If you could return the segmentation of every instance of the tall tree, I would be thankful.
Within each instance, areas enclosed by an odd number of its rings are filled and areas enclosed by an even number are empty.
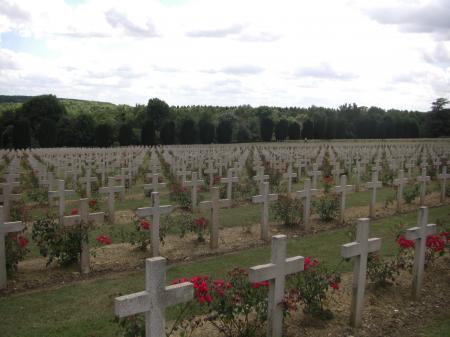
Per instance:
[[[195,121],[191,118],[187,117],[189,118],[184,119],[181,123],[179,135],[180,143],[183,144],[194,144],[196,141],[196,134]]]
[[[290,122],[292,123],[289,123],[288,133],[290,141],[291,140],[297,140],[301,138],[301,129],[299,123],[295,122]]]
[[[215,127],[213,123],[207,119],[205,118],[200,119],[198,126],[199,128],[199,138],[201,143],[204,144],[209,144],[213,143],[215,135]]]
[[[169,117],[170,111],[169,105],[164,101],[157,98],[153,98],[148,101],[147,108],[147,114],[149,119],[153,122],[155,130],[159,131],[164,123]]]
[[[308,119],[304,121],[302,127],[302,137],[309,139],[315,138],[314,137],[314,125],[312,121],[313,120]]]
[[[154,126],[152,121],[145,121],[141,130],[141,141],[142,145],[154,145],[155,143],[155,131]]]
[[[120,125],[118,139],[121,146],[127,146],[131,145],[135,143],[132,125],[128,123],[127,123]]]
[[[105,122],[98,124],[95,129],[96,141],[97,146],[102,147],[107,147],[112,145],[114,141],[113,131],[113,127],[108,123]]]
[[[273,122],[272,118],[267,117],[263,117],[261,120],[260,125],[261,139],[266,142],[270,142],[272,138],[274,126],[274,122]]]
[[[287,120],[286,119],[282,119],[278,121],[275,127],[275,137],[277,141],[285,141],[288,135],[288,130],[289,124]]]
[[[57,130],[56,123],[54,120],[48,119],[47,120],[43,120],[40,125],[37,133],[37,137],[40,147],[52,147],[56,146],[57,136]],[[88,145],[92,145],[92,142],[91,144]]]
[[[92,146],[95,141],[95,123],[94,119],[91,114],[83,113],[75,117],[74,125],[76,132],[77,146]]]
[[[56,96],[52,95],[42,95],[34,97],[23,103],[20,113],[21,118],[27,119],[30,123],[32,129],[37,130],[42,120],[46,120],[48,119],[53,120],[57,123],[66,113],[66,109],[64,105],[58,100]]]
[[[14,148],[18,149],[22,149],[29,148],[31,144],[30,123],[26,120],[18,120],[13,124],[12,137],[12,141]]]
[[[176,140],[175,123],[172,121],[166,121],[163,125],[160,134],[160,139],[162,143],[162,144],[166,145],[175,144]]]

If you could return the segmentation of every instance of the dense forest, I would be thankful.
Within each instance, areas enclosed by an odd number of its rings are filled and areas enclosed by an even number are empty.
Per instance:
[[[369,108],[352,104],[345,104],[335,109],[312,106],[307,108],[289,107],[252,107],[248,105],[224,107],[218,106],[170,106],[165,102],[157,98],[150,99],[147,105],[128,106],[102,102],[97,102],[69,99],[59,99],[52,94],[32,97],[22,96],[0,96],[0,131],[2,148],[48,147],[63,146],[114,146],[166,144],[219,143],[296,140],[301,139],[344,139],[361,138],[374,139],[397,138],[436,137],[450,137],[450,109],[445,108],[449,101],[444,98],[438,98],[431,104],[430,111],[426,113],[415,111],[386,110],[376,107]]]

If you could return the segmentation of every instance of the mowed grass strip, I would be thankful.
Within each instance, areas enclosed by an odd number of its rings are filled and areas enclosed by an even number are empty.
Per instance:
[[[0,329],[2,337],[29,337],[33,336],[40,337],[88,336],[103,337],[115,336],[118,331],[118,326],[113,320],[113,301],[116,296],[144,290],[144,274],[142,270],[123,274],[109,275],[101,279],[74,283],[56,288],[12,295],[0,298]],[[265,247],[203,259],[188,263],[177,264],[170,266],[167,277],[168,281],[176,278],[200,275],[209,275],[213,277],[223,277],[227,272],[235,267],[242,267],[247,268],[254,265],[268,262],[270,255],[270,245]],[[289,240],[288,250],[290,256],[295,255],[313,256],[327,264],[334,265],[340,262],[340,246],[349,241],[348,233],[350,228],[342,228],[327,232]],[[416,224],[417,211],[406,214],[379,220],[371,224],[370,236],[382,237],[382,253],[388,255],[394,252],[396,245],[394,239],[397,226],[400,222],[410,227]],[[449,219],[450,206],[430,209],[430,223],[439,219]],[[339,263],[339,270],[346,271],[351,270],[351,263]]]

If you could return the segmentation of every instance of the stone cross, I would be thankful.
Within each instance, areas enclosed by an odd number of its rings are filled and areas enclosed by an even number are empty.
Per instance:
[[[193,180],[189,181],[184,181],[183,186],[189,187],[193,188],[191,190],[191,198],[192,210],[196,210],[197,208],[197,187],[202,185],[204,182],[204,180],[198,180],[197,177],[197,172],[192,172],[191,179]]]
[[[81,182],[86,184],[86,197],[89,198],[91,197],[91,183],[93,182],[97,182],[97,178],[95,177],[91,177],[91,169],[89,166],[86,170],[86,176],[79,179]]]
[[[335,186],[334,190],[336,191],[334,192],[341,194],[340,208],[340,220],[341,224],[344,220],[344,217],[346,201],[346,194],[353,191],[353,186],[351,185],[347,185],[347,177],[346,175],[342,175],[340,179],[340,186]]]
[[[369,209],[369,217],[372,218],[375,216],[376,196],[377,189],[382,187],[382,182],[378,180],[378,171],[373,169],[372,174],[372,181],[367,183],[366,186],[368,189],[372,189],[372,195],[370,204]]]
[[[426,247],[426,239],[428,235],[433,235],[436,231],[436,224],[427,224],[428,220],[428,207],[420,207],[418,215],[417,227],[414,227],[407,230],[405,235],[406,239],[415,241],[415,253],[413,271],[413,294],[414,298],[419,299],[420,295],[420,291],[422,284],[423,280],[425,259]]]
[[[183,184],[184,180],[185,182],[186,180],[187,175],[191,174],[191,171],[187,171],[184,167],[184,164],[183,167],[180,171],[177,172],[177,177],[181,177],[181,183]]]
[[[356,242],[354,242],[342,245],[341,250],[341,254],[343,258],[353,258],[353,271],[352,294],[351,314],[350,321],[351,325],[358,328],[361,324],[365,288],[366,284],[367,260],[369,253],[380,250],[381,244],[381,239],[377,238],[369,238],[369,218],[359,218],[357,224]]]
[[[188,302],[193,299],[194,290],[191,282],[185,282],[169,286],[165,286],[166,282],[166,259],[162,257],[153,257],[146,260],[145,291],[140,292],[115,298],[115,315],[121,318],[142,313],[145,313],[145,337],[166,337],[165,324],[165,314],[166,308],[178,304]]]
[[[6,288],[7,283],[6,260],[6,252],[5,243],[6,237],[9,233],[22,231],[25,227],[21,221],[15,222],[5,222],[4,215],[4,210],[3,206],[0,206],[0,289]]]
[[[226,183],[227,185],[227,199],[232,200],[232,184],[234,183],[238,183],[239,179],[237,176],[233,176],[234,171],[235,170],[230,168],[227,172],[227,177],[225,178],[221,178],[221,183]]]
[[[306,160],[302,159],[301,159],[295,164],[295,168],[296,166],[298,170],[297,173],[297,181],[299,181],[302,175],[302,169],[305,168],[306,168]]]
[[[269,280],[268,305],[268,310],[267,337],[282,337],[283,315],[283,309],[281,303],[284,299],[285,279],[286,275],[297,273],[304,270],[304,258],[301,256],[286,258],[287,252],[287,237],[284,235],[277,235],[272,237],[271,258],[271,263],[250,268],[249,273],[249,280],[253,283]]]
[[[304,182],[304,189],[296,192],[296,198],[299,199],[303,199],[303,220],[305,227],[306,231],[310,229],[310,225],[309,221],[312,196],[316,195],[319,191],[320,190],[311,188],[311,181],[308,177]]]
[[[360,181],[361,175],[363,171],[363,167],[361,165],[361,161],[357,160],[355,165],[354,169],[353,169],[356,175],[356,191],[359,192],[360,185]]]
[[[258,184],[260,193],[261,193],[263,185],[264,182],[269,179],[269,175],[266,175],[262,172],[264,172],[264,168],[262,166],[254,177],[253,175],[253,180]]]
[[[337,181],[339,177],[343,172],[344,174],[344,170],[340,168],[340,163],[338,160],[335,164],[334,168],[331,171],[334,177],[334,180]]]
[[[212,187],[214,182],[214,174],[218,172],[218,170],[214,168],[211,161],[210,160],[210,164],[207,169],[204,170],[205,173],[209,175],[209,186]]]
[[[429,175],[428,177],[426,174],[426,167],[423,167],[422,169],[422,173],[421,175],[417,177],[417,181],[421,183],[420,190],[420,205],[423,206],[425,202],[426,187],[427,181],[428,183],[431,179]]]
[[[404,185],[408,182],[408,178],[405,178],[404,175],[404,170],[399,170],[398,177],[399,178],[394,179],[393,182],[394,185],[397,186],[397,211],[400,212],[401,208],[401,201],[402,203]]]
[[[411,162],[405,164],[405,167],[408,171],[407,170],[408,174],[408,179],[411,179],[411,172],[414,167],[415,167],[415,163],[411,161]]]
[[[312,188],[315,189],[317,188],[317,178],[322,175],[322,171],[318,170],[318,166],[320,166],[316,163],[314,164],[313,165],[313,170],[309,173],[312,178]]]
[[[11,201],[17,201],[21,199],[21,194],[14,194],[12,193],[13,187],[10,183],[0,183],[0,186],[2,190],[2,195],[0,196],[0,200],[3,204],[3,213],[4,221],[10,221],[10,215]]]
[[[287,189],[288,189],[288,193],[290,193],[292,188],[292,178],[296,178],[297,176],[297,174],[292,172],[292,166],[293,165],[289,164],[287,170],[287,172],[283,174],[283,178],[287,179],[288,184]]]
[[[104,212],[89,213],[89,198],[84,198],[80,200],[80,204],[79,209],[77,215],[64,216],[62,222],[64,226],[69,227],[82,224],[93,223],[102,223],[104,220]],[[82,273],[87,274],[90,270],[90,256],[89,245],[88,240],[82,238],[81,243],[80,268]]]
[[[48,194],[49,199],[51,200],[54,198],[58,198],[59,212],[59,219],[61,224],[64,216],[65,206],[65,197],[71,196],[75,194],[75,190],[65,190],[65,181],[63,180],[57,180],[57,186],[58,190],[54,191],[49,191]]]
[[[152,192],[152,198],[153,206],[149,207],[138,208],[136,211],[137,216],[142,217],[152,216],[151,233],[151,239],[152,255],[153,257],[160,256],[160,218],[162,214],[168,214],[173,211],[173,207],[170,205],[160,206],[159,192]]]
[[[261,203],[261,231],[260,236],[263,241],[268,241],[269,237],[269,228],[268,224],[269,218],[269,203],[278,200],[278,194],[269,194],[269,182],[262,182],[261,195],[253,196],[252,199],[252,203]]]
[[[446,193],[446,180],[450,178],[450,174],[447,173],[447,166],[443,166],[442,169],[442,173],[438,175],[438,179],[441,180],[441,185],[440,202],[442,203],[444,202]]]
[[[122,193],[126,190],[124,186],[113,186],[114,184],[115,178],[113,177],[109,177],[108,180],[108,187],[102,187],[99,189],[99,193],[104,194],[108,194],[108,218],[109,222],[114,223],[115,221],[115,193]]]
[[[211,187],[211,201],[204,201],[200,203],[200,209],[211,209],[211,217],[210,240],[210,248],[214,249],[218,248],[219,234],[219,208],[229,207],[232,202],[228,199],[219,199],[219,194],[220,190],[219,187]]]
[[[166,183],[159,183],[159,177],[160,175],[156,173],[150,173],[146,175],[147,178],[151,178],[151,181],[153,181],[149,184],[144,184],[144,191],[148,191],[150,190],[153,192],[158,192],[158,188],[161,187],[161,188],[166,186]]]

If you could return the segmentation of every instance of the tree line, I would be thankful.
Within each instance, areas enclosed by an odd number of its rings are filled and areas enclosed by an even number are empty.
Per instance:
[[[6,96],[1,97],[4,103],[0,104],[0,131],[2,148],[53,147],[73,147],[146,145],[163,144],[201,144],[243,142],[276,141],[307,139],[350,139],[354,138],[371,139],[429,137],[439,137],[450,136],[450,109],[445,108],[449,101],[444,98],[438,98],[432,103],[430,111],[426,113],[416,111],[386,110],[376,107],[369,108],[352,104],[345,104],[335,109],[312,106],[308,108],[259,106],[255,108],[248,105],[224,107],[218,106],[170,106],[165,102],[157,98],[150,99],[146,105],[127,106],[107,103],[60,99],[53,95],[44,95],[28,98],[11,99],[8,103]]]

